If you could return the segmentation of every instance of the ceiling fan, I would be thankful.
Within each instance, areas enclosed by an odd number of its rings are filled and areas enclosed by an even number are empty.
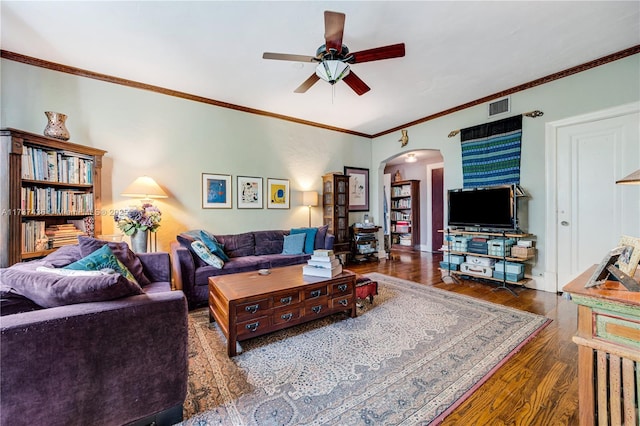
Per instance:
[[[263,52],[263,59],[269,59],[302,62],[318,62],[315,72],[293,92],[298,93],[304,93],[321,78],[332,85],[342,80],[358,94],[362,95],[371,89],[350,69],[349,64],[353,64],[400,57],[405,56],[405,47],[404,43],[395,44],[351,53],[346,45],[342,44],[345,17],[344,13],[324,11],[325,25],[325,43],[318,48],[315,56],[310,56],[267,52]]]

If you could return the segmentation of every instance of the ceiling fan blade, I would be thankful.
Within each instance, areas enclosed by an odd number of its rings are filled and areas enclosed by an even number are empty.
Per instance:
[[[349,54],[354,58],[348,61],[350,63],[360,63],[379,60],[401,57],[405,56],[405,43],[400,43],[398,44],[390,45],[357,52]]]
[[[330,49],[334,49],[339,53],[342,51],[342,42],[345,19],[345,14],[343,13],[328,11],[324,11],[325,25],[325,39],[327,52]]]
[[[304,93],[319,80],[319,77],[314,73],[297,88],[294,91],[294,93]]]
[[[369,91],[370,87],[362,80],[352,71],[346,76],[342,80],[360,96]]]
[[[287,61],[304,62],[317,62],[316,58],[312,56],[291,54],[276,53],[268,52],[263,52],[263,59],[283,60]]]

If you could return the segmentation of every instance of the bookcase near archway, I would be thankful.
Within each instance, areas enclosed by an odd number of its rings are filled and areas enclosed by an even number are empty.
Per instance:
[[[391,183],[391,194],[390,217],[391,249],[400,249],[419,250],[420,246],[420,180],[399,180]]]

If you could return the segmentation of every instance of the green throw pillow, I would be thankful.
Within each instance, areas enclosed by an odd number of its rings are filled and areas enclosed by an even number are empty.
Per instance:
[[[191,243],[191,247],[202,260],[208,264],[220,270],[224,265],[224,261],[210,251],[208,247],[204,243],[200,241],[195,241]]]
[[[296,255],[303,254],[304,247],[306,234],[302,233],[292,234],[284,237],[283,249],[282,254]]]
[[[136,279],[123,263],[118,260],[108,245],[104,245],[104,246],[85,257],[64,267],[64,269],[79,270],[98,271],[104,269],[111,269],[120,274],[132,282],[138,284]]]
[[[318,233],[318,228],[295,228],[290,230],[290,234],[299,234],[301,233],[306,235],[304,247],[304,254],[313,254],[315,242],[315,238],[317,231]]]

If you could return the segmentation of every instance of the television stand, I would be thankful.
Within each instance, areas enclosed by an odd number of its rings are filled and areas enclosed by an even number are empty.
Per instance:
[[[516,242],[522,239],[533,239],[535,235],[514,230],[494,232],[475,230],[448,229],[439,231],[445,233],[446,245],[441,249],[445,254],[444,259],[447,267],[441,267],[442,279],[450,277],[457,283],[459,283],[458,277],[484,281],[497,284],[493,291],[504,289],[517,296],[516,292],[510,286],[524,286],[530,279],[515,273],[510,272],[511,268],[524,270],[524,263],[535,258],[535,247],[522,247],[514,245],[516,253],[512,253],[512,248],[503,245],[501,253],[493,252],[482,253],[468,249],[468,242],[477,239],[487,240],[487,244],[498,241],[512,239]],[[481,265],[476,268],[466,266],[464,271],[462,264],[467,262],[470,255],[475,263],[481,259],[487,259],[486,265]],[[502,271],[495,271],[493,264],[497,261],[502,262]],[[454,264],[450,261],[458,261],[464,258],[464,262]]]

